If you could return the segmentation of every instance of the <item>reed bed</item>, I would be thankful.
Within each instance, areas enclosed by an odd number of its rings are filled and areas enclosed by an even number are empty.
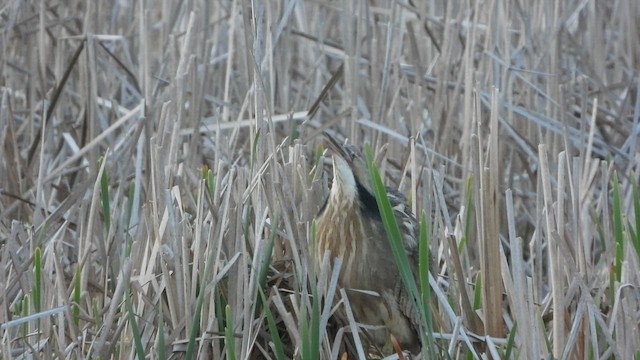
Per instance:
[[[415,214],[424,219],[424,240],[437,264],[429,279],[420,279],[419,293],[429,297],[429,345],[422,358],[605,359],[640,359],[640,195],[638,185],[640,110],[640,3],[636,1],[305,1],[82,1],[8,2],[0,8],[1,43],[0,140],[0,351],[5,359],[133,359],[275,359],[398,358],[392,349],[371,349],[355,321],[341,328],[330,315],[339,307],[349,308],[344,290],[338,287],[329,254],[320,270],[309,266],[314,249],[314,218],[326,198],[331,177],[324,152],[322,130],[371,149],[384,183],[405,193]]]

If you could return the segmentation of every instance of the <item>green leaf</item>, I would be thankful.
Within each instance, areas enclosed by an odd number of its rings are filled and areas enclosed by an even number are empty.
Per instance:
[[[433,328],[431,312],[429,310],[429,306],[431,299],[431,289],[429,283],[430,260],[428,242],[428,223],[425,211],[423,210],[421,214],[420,224],[419,247],[419,262],[420,286],[422,301],[422,307],[421,311],[423,318],[423,324],[425,325],[426,333],[422,330],[422,342],[427,345],[428,351],[430,358],[438,357],[434,347],[432,332],[433,334]]]
[[[465,192],[465,209],[466,207],[464,222],[464,232],[460,240],[458,247],[458,252],[463,254],[463,250],[467,243],[472,233],[472,220],[476,217],[474,216],[475,208],[473,193],[473,176],[469,176],[467,180]]]
[[[299,316],[300,321],[299,326],[300,330],[302,359],[311,359],[312,355],[310,343],[311,343],[309,331],[309,325],[307,315],[307,308],[303,304],[300,308],[300,318]]]
[[[412,271],[399,227],[385,188],[373,157],[371,148],[369,144],[365,144],[365,156],[374,190],[376,200],[393,255],[399,270],[400,276],[407,292],[416,309],[418,309],[422,318],[420,332],[423,346],[428,346],[430,352],[436,351],[432,348],[431,341],[431,331],[427,337],[429,344],[424,344],[427,320],[426,309],[422,302],[422,298],[416,284],[416,280]],[[426,262],[428,267],[428,259]]]
[[[27,317],[29,314],[29,305],[30,299],[29,294],[25,294],[22,301],[21,316],[22,317]],[[28,323],[26,321],[22,326],[22,337],[26,339],[28,337],[27,335],[29,331]]]
[[[76,269],[74,287],[73,295],[74,303],[72,314],[73,314],[73,322],[76,327],[79,327],[80,313],[81,289],[81,268],[79,264],[77,264]]]
[[[215,193],[215,178],[211,169],[206,166],[203,166],[203,174],[202,174],[204,181],[205,179],[206,188],[212,198],[214,198],[213,197]]]
[[[126,223],[126,229],[129,230],[131,225],[131,219],[133,212],[134,201],[135,191],[135,181],[131,180],[133,181],[130,181],[127,193],[127,202]]]
[[[429,263],[428,240],[428,224],[426,218],[426,214],[423,210],[421,217],[420,223],[419,260],[420,286],[422,296],[423,306],[428,309],[430,298],[429,273]]]
[[[477,310],[481,309],[482,303],[482,287],[483,285],[481,273],[480,272],[477,274],[476,281],[474,291],[474,297],[473,310]]]
[[[634,210],[635,218],[635,230],[632,235],[631,240],[637,255],[640,259],[640,194],[637,181],[635,179],[635,175],[631,177],[635,180],[631,181],[632,185],[632,193]]]
[[[365,153],[378,207],[383,221],[384,227],[390,243],[391,249],[399,269],[402,280],[410,295],[414,300],[419,298],[416,284],[414,276],[409,265],[409,261],[406,253],[402,236],[384,186],[377,168],[374,162],[372,152],[368,143],[365,147]]]
[[[505,359],[510,359],[512,358],[511,354],[515,344],[515,338],[517,331],[517,324],[514,324],[514,325],[509,334],[508,341],[506,346]]]
[[[109,188],[109,180],[108,173],[105,167],[103,170],[101,179],[100,180],[101,196],[102,208],[105,224],[106,231],[108,234],[111,224],[110,211]],[[99,160],[99,166],[104,167],[105,165],[105,160],[102,156]]]
[[[259,142],[260,136],[260,129],[257,129],[256,133],[253,139],[253,142],[251,150],[250,165],[250,167],[253,171],[256,160],[257,148]]]
[[[33,292],[33,303],[36,314],[42,311],[41,301],[42,285],[42,266],[41,251],[40,247],[35,247],[34,264],[34,270],[35,282]]]
[[[259,294],[263,303],[269,331],[273,343],[274,351],[277,360],[284,360],[286,359],[282,342],[281,338],[278,331],[275,319],[272,312],[268,305],[264,292],[262,288],[258,288]]]
[[[235,346],[234,327],[233,314],[231,310],[229,304],[225,308],[226,321],[225,330],[225,339],[226,343],[227,359],[231,360],[235,360],[236,357],[235,352]]]
[[[614,172],[613,177],[613,227],[615,240],[616,244],[615,249],[615,275],[618,282],[621,280],[621,269],[623,257],[624,239],[622,220],[621,199],[617,172]]]
[[[312,287],[311,319],[309,321],[307,312],[308,310],[306,306],[302,304],[300,311],[301,314],[300,319],[300,331],[302,343],[302,359],[315,360],[319,358],[320,346],[320,301],[318,296],[316,287]]]
[[[124,296],[125,304],[127,311],[129,323],[131,327],[131,331],[134,342],[135,349],[136,355],[138,359],[145,359],[145,350],[142,344],[141,334],[136,319],[136,315],[131,302],[131,296],[130,291],[126,291]]]

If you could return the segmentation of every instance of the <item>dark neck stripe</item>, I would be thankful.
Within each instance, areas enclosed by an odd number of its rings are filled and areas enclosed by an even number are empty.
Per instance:
[[[322,206],[318,212],[318,215],[323,214],[327,206],[331,195],[328,195]]]
[[[379,218],[380,216],[378,206],[374,195],[369,192],[361,183],[356,180],[357,189],[358,193],[358,197],[360,201],[360,207],[363,215],[369,215],[367,216]]]

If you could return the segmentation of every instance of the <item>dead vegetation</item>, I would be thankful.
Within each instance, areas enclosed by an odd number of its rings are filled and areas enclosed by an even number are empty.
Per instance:
[[[357,325],[337,329],[330,319],[332,298],[342,298],[328,265],[318,273],[307,266],[313,247],[313,219],[327,194],[328,178],[323,166],[321,130],[329,129],[356,144],[372,143],[387,184],[408,195],[415,213],[429,215],[429,247],[439,262],[432,280],[434,358],[631,358],[640,356],[640,196],[637,191],[639,151],[640,2],[634,1],[454,1],[253,1],[209,2],[153,2],[15,1],[0,7],[2,76],[0,94],[0,343],[2,358],[251,358],[340,358],[346,341],[350,353],[377,357],[388,356],[363,347],[367,334],[350,335]]]

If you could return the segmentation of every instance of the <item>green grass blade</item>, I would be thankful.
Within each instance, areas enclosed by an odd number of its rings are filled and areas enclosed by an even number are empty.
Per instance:
[[[25,294],[22,301],[21,316],[25,317],[29,315],[29,306],[31,298],[30,298],[29,294]],[[22,338],[26,340],[28,338],[27,334],[29,333],[29,323],[25,322],[22,326]]]
[[[213,174],[212,170],[205,166],[204,168],[203,166],[203,178],[205,181],[205,185],[207,190],[212,198],[214,198],[213,197],[215,193],[215,178]]]
[[[377,168],[374,163],[371,149],[368,143],[365,148],[365,152],[374,189],[376,199],[387,235],[389,239],[392,251],[400,272],[402,280],[410,295],[415,299],[419,298],[415,279],[410,267],[409,262],[404,246],[401,233],[394,214],[384,186]]]
[[[428,223],[425,211],[422,210],[420,222],[419,247],[419,277],[422,303],[423,309],[422,314],[426,332],[422,331],[422,340],[423,344],[426,344],[428,353],[430,354],[432,358],[437,356],[433,341],[433,328],[431,312],[429,310],[429,305],[431,301],[431,289],[429,283],[430,257],[429,254]]]
[[[72,312],[73,318],[73,322],[77,329],[79,327],[80,315],[81,288],[81,268],[79,264],[77,264],[76,269],[73,294],[74,304]]]
[[[300,319],[300,330],[302,346],[302,359],[314,360],[319,359],[320,343],[319,329],[320,327],[320,306],[317,294],[317,289],[313,286],[312,293],[311,314],[308,314],[308,310],[306,306],[302,304],[300,311],[301,314]],[[309,319],[309,315],[312,317]]]
[[[514,324],[514,325],[510,332],[507,343],[505,351],[505,359],[510,359],[512,358],[511,354],[514,348],[515,344],[515,336],[517,332],[517,324]]]
[[[429,272],[429,263],[428,240],[428,226],[426,218],[426,213],[423,211],[421,215],[420,225],[419,260],[420,286],[422,298],[423,306],[428,307],[430,299]]]
[[[259,143],[260,135],[260,129],[257,129],[257,130],[253,139],[253,143],[251,148],[250,163],[250,168],[253,170],[255,167],[256,157],[257,151],[257,147]]]
[[[227,279],[223,279],[216,287],[214,291],[214,298],[215,304],[214,304],[216,316],[217,324],[219,329],[223,329],[225,324],[224,319],[225,310],[224,310],[227,305],[226,299],[222,296],[223,292],[221,289],[223,288],[223,282]]]
[[[623,257],[624,239],[622,220],[621,199],[617,172],[614,172],[613,177],[613,229],[615,240],[615,276],[618,283],[621,279],[621,269]]]
[[[110,211],[109,188],[109,178],[108,173],[106,167],[102,173],[102,176],[100,181],[101,197],[102,208],[105,224],[105,229],[108,234],[111,224]],[[99,160],[99,166],[104,166],[105,159],[102,156]]]
[[[312,355],[310,342],[311,344],[309,329],[309,322],[307,316],[307,311],[306,306],[302,305],[300,309],[300,322],[299,324],[300,330],[302,359],[311,359],[313,355]]]
[[[312,299],[312,312],[310,341],[311,349],[310,349],[315,358],[317,359],[320,351],[320,298],[317,291],[317,287],[313,286],[312,289],[313,296]]]
[[[187,347],[186,356],[187,359],[191,359],[195,358],[196,344],[196,339],[200,331],[200,323],[202,312],[202,308],[204,303],[206,290],[205,282],[203,281],[200,287],[197,298],[193,316],[192,325],[189,334],[189,339]],[[209,265],[212,261],[207,261],[205,267],[205,274],[209,273],[210,269]],[[209,260],[213,257],[210,255]]]
[[[189,337],[189,341],[187,346],[186,357],[187,359],[191,359],[195,358],[196,339],[198,334],[199,334],[200,328],[201,311],[203,306],[204,300],[205,286],[203,285],[200,290],[197,299],[192,322],[192,326],[190,330]],[[209,267],[206,265],[205,269]]]
[[[482,303],[482,287],[483,285],[481,273],[477,273],[476,281],[474,291],[474,295],[473,310],[477,310],[481,309]]]
[[[233,314],[229,305],[225,306],[225,316],[226,320],[225,331],[225,335],[227,358],[229,360],[235,360],[236,357],[235,352],[235,344],[234,327]]]
[[[632,193],[633,203],[635,218],[635,229],[632,234],[631,239],[634,248],[639,259],[640,259],[640,193],[638,189],[638,184],[633,175],[633,180],[631,181],[632,187]]]
[[[277,360],[286,360],[282,340],[278,331],[276,322],[272,312],[267,303],[266,297],[262,288],[258,289],[260,295],[267,320],[268,329],[271,336],[271,340],[273,344],[273,349]]]
[[[135,182],[131,181],[128,188],[127,195],[127,201],[126,224],[126,229],[128,232],[129,228],[130,230],[133,211],[134,204],[135,190]]]
[[[464,231],[459,243],[458,248],[458,253],[463,253],[463,250],[469,238],[472,233],[472,221],[475,217],[475,207],[473,195],[474,194],[473,189],[474,184],[473,181],[473,176],[468,176],[465,191],[465,207],[466,209],[464,223]]]
[[[34,272],[35,282],[33,292],[33,303],[35,312],[37,313],[41,312],[42,308],[41,303],[42,281],[42,264],[41,251],[40,247],[35,247],[34,264]]]
[[[138,359],[145,359],[145,350],[142,344],[142,340],[140,331],[137,323],[136,316],[131,301],[131,296],[130,291],[126,291],[124,297],[125,302],[125,306],[127,310],[128,319],[131,327],[131,334],[133,338],[134,342],[135,349],[136,355]]]
[[[377,203],[387,236],[403,283],[411,300],[419,310],[421,315],[423,328],[425,327],[426,317],[426,310],[421,301],[421,297],[417,287],[415,278],[409,262],[404,243],[394,212],[373,157],[371,148],[369,144],[365,144],[365,155],[369,170]],[[425,333],[425,329],[421,329],[421,333]]]

